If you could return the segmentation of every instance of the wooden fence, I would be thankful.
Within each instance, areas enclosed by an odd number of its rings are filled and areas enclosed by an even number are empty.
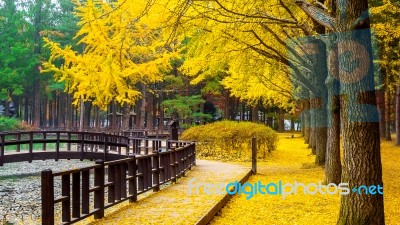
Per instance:
[[[93,215],[96,220],[104,217],[104,210],[112,206],[127,200],[134,203],[137,199],[137,196],[150,190],[158,191],[161,185],[167,182],[174,181],[195,165],[195,143],[175,141],[167,141],[167,147],[161,148],[161,140],[154,139],[154,140],[135,138],[131,138],[134,143],[134,151],[139,152],[145,151],[146,155],[130,155],[129,158],[105,162],[102,160],[97,160],[96,165],[74,170],[53,173],[51,170],[43,170],[41,174],[42,190],[42,224],[45,225],[55,224],[55,204],[61,204],[61,224],[71,224]],[[56,179],[61,180],[61,196],[55,197],[54,191]],[[152,152],[149,151],[151,145]]]
[[[52,159],[58,160],[61,159],[98,159],[102,154],[105,161],[126,158],[130,153],[130,144],[129,140],[132,138],[142,137],[146,133],[143,131],[132,131],[114,134],[91,132],[57,131],[24,131],[22,132],[4,132],[0,133],[0,167],[5,163],[26,161]],[[7,146],[14,146],[12,150],[6,150]],[[49,144],[54,144],[50,149]],[[64,147],[60,146],[64,143]],[[28,149],[21,149],[25,147]]]

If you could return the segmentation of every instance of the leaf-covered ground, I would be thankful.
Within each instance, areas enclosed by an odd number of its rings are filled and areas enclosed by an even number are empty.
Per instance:
[[[245,195],[236,195],[231,200],[214,219],[210,224],[294,224],[305,225],[313,224],[317,225],[322,224],[336,224],[336,220],[338,216],[340,200],[339,194],[335,195],[324,195],[320,194],[312,195],[297,194],[288,196],[284,199],[278,195],[256,195],[247,201]],[[250,178],[248,182],[253,183],[260,180],[265,184],[271,182],[291,182],[298,181],[307,184],[312,182],[316,183],[323,181],[324,175],[323,168],[314,166],[314,160],[315,156],[310,155],[310,151],[304,143],[303,139],[299,137],[291,138],[290,134],[280,134],[280,139],[277,150],[272,153],[268,161],[258,165],[258,174]],[[399,224],[400,218],[400,189],[397,188],[400,181],[400,147],[396,147],[390,142],[382,142],[382,151],[383,173],[386,224],[392,225]]]
[[[179,179],[177,183],[163,189],[156,193],[151,194],[135,203],[118,205],[110,208],[111,210],[106,211],[106,218],[96,221],[89,219],[80,223],[83,224],[129,224],[182,224],[194,224],[212,208],[224,195],[216,194],[206,195],[202,190],[197,195],[195,187],[191,195],[188,190],[190,179],[197,178],[191,183],[196,184],[201,182],[215,184],[231,182],[242,178],[250,169],[243,166],[204,160],[197,160],[197,166],[184,177]]]

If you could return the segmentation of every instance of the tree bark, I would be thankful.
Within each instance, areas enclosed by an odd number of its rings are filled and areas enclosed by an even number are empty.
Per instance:
[[[160,91],[159,100],[158,108],[159,112],[159,124],[158,128],[161,132],[161,134],[164,130],[164,118],[165,120],[164,112],[164,108],[161,103],[163,102],[164,98],[162,91],[161,93]]]
[[[126,102],[123,106],[122,125],[122,130],[128,130],[129,128],[129,127],[130,107]]]
[[[84,119],[85,105],[83,99],[80,99],[80,106],[79,121],[79,131],[83,131],[84,129]]]
[[[253,122],[257,123],[258,121],[258,105],[251,107],[252,122]]]
[[[325,184],[333,183],[338,185],[341,181],[342,168],[340,154],[340,88],[338,80],[335,78],[339,77],[338,52],[337,46],[333,43],[328,43],[327,48],[328,52],[332,52],[334,54],[328,54],[328,76],[326,82],[327,89],[328,93],[328,102],[327,106],[328,116],[327,115],[328,123],[328,136],[326,150],[325,177]],[[330,5],[335,5],[332,1]]]
[[[278,119],[278,132],[283,132],[285,131],[284,120],[285,110],[281,108],[279,108]]]
[[[84,119],[83,123],[84,129],[90,129],[91,127],[90,123],[91,119],[92,102],[88,101],[87,101],[85,102],[84,103]]]
[[[314,155],[316,155],[316,116],[315,109],[317,106],[315,101],[312,100],[316,97],[311,97],[310,100],[310,131],[309,146],[307,147],[311,148],[313,156]]]
[[[310,110],[310,101],[307,99],[303,101],[304,106],[303,109],[304,119],[302,129],[304,129],[304,136],[305,144],[309,144],[310,142],[311,125]]]
[[[147,98],[147,94],[145,86],[143,84],[142,92],[142,96],[140,110],[140,115],[139,128],[145,128],[146,112]]]
[[[377,100],[377,106],[379,114],[379,124],[380,136],[381,138],[385,138],[386,129],[385,118],[385,93],[382,89],[376,92]]]
[[[390,104],[391,100],[390,91],[388,87],[386,87],[385,92],[385,129],[385,139],[386,141],[390,141],[392,140],[391,137],[390,120]]]
[[[71,130],[73,125],[73,111],[72,106],[71,95],[69,94],[67,94],[66,107],[66,126],[67,130]]]
[[[225,99],[224,104],[225,102],[224,107],[224,119],[228,119],[227,120],[231,119],[230,116],[230,98],[229,93],[227,90],[224,94]]]
[[[376,101],[373,69],[372,54],[367,51],[360,51],[360,47],[357,43],[362,44],[365,49],[371,49],[371,36],[368,20],[354,31],[339,35],[338,50],[339,57],[347,55],[351,52],[351,57],[344,57],[339,62],[339,68],[346,68],[338,70],[341,83],[341,92],[346,95],[341,104],[345,119],[342,123],[343,129],[344,164],[342,174],[342,182],[349,183],[349,188],[357,188],[363,185],[367,186],[378,185],[383,187],[382,178],[382,170],[380,150],[379,125],[379,120],[376,105]],[[358,193],[351,191],[348,195],[341,195],[341,203],[338,224],[344,225],[357,224],[364,225],[371,224],[378,225],[385,224],[384,219],[384,203],[382,194],[372,194]],[[346,26],[347,30],[360,15],[368,10],[368,2],[365,0],[348,1],[338,1],[338,8],[344,8],[344,4],[348,4],[346,12],[346,21],[342,21]],[[359,63],[357,69],[350,73],[346,70],[356,59]],[[359,78],[359,80],[352,80],[355,78]],[[340,18],[339,14],[336,18]]]
[[[40,126],[40,108],[41,104],[40,97],[40,92],[39,88],[40,88],[39,82],[39,78],[36,78],[35,85],[34,95],[33,118],[33,126],[37,128],[41,127]],[[39,76],[37,73],[36,76]]]
[[[400,145],[400,79],[397,86],[396,95],[395,113],[396,119],[395,123],[396,129],[396,140],[395,145],[398,146]]]
[[[291,125],[290,128],[291,132],[294,132],[295,130],[295,119],[293,114],[291,117],[291,122],[290,120]]]
[[[93,107],[94,113],[94,118],[93,127],[96,132],[99,131],[100,123],[100,119],[99,110],[98,106],[94,105]]]
[[[60,92],[59,95],[59,99],[58,116],[58,126],[62,128],[65,128],[65,121],[66,109],[67,107],[65,97],[66,99],[66,94],[64,92]]]
[[[342,168],[340,156],[340,96],[332,96],[332,100],[330,104],[332,107],[328,129],[327,149],[326,153],[325,174],[325,184],[333,183],[338,184],[341,182],[341,178]]]

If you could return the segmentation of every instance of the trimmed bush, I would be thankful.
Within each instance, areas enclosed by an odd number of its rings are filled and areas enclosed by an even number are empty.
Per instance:
[[[278,139],[277,133],[267,126],[260,124],[248,122],[227,121],[227,120],[189,128],[181,134],[181,139],[186,140],[196,141],[196,148],[197,156],[204,158],[210,158],[228,161],[247,161],[251,160],[251,141],[254,136],[257,140],[258,158],[265,159],[268,153],[275,150]]]
[[[30,130],[31,128],[30,126],[19,120],[15,118],[0,117],[0,132],[7,132],[21,130]]]

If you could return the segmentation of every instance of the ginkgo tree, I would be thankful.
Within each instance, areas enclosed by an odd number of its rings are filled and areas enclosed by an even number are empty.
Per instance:
[[[305,34],[310,32],[305,24],[304,15],[292,4],[282,1],[272,1],[267,3],[260,1],[243,2],[201,1],[192,1],[190,8],[182,20],[186,30],[192,30],[191,37],[187,50],[186,59],[181,69],[186,74],[193,78],[192,83],[196,84],[221,74],[225,74],[221,82],[224,88],[229,90],[231,95],[251,104],[257,104],[260,100],[267,105],[289,108],[293,100],[292,87],[290,80],[290,72],[288,68],[287,50],[285,40],[290,37],[296,32]],[[294,12],[299,12],[296,17]]]
[[[45,38],[46,45],[51,49],[51,55],[48,61],[43,63],[44,72],[50,71],[55,72],[55,81],[65,82],[67,90],[74,95],[76,105],[80,100],[90,101],[94,104],[104,108],[110,103],[114,101],[121,104],[132,104],[142,94],[135,87],[138,83],[147,84],[162,80],[164,72],[170,69],[170,59],[179,56],[173,45],[167,45],[168,33],[161,27],[161,22],[167,18],[168,14],[163,12],[163,5],[154,3],[154,1],[119,1],[111,2],[90,0],[85,3],[76,0],[76,15],[79,19],[80,29],[75,37],[84,48],[83,54],[73,50],[71,46],[61,47],[59,43],[54,42]],[[62,61],[62,66],[55,66],[58,60]]]

